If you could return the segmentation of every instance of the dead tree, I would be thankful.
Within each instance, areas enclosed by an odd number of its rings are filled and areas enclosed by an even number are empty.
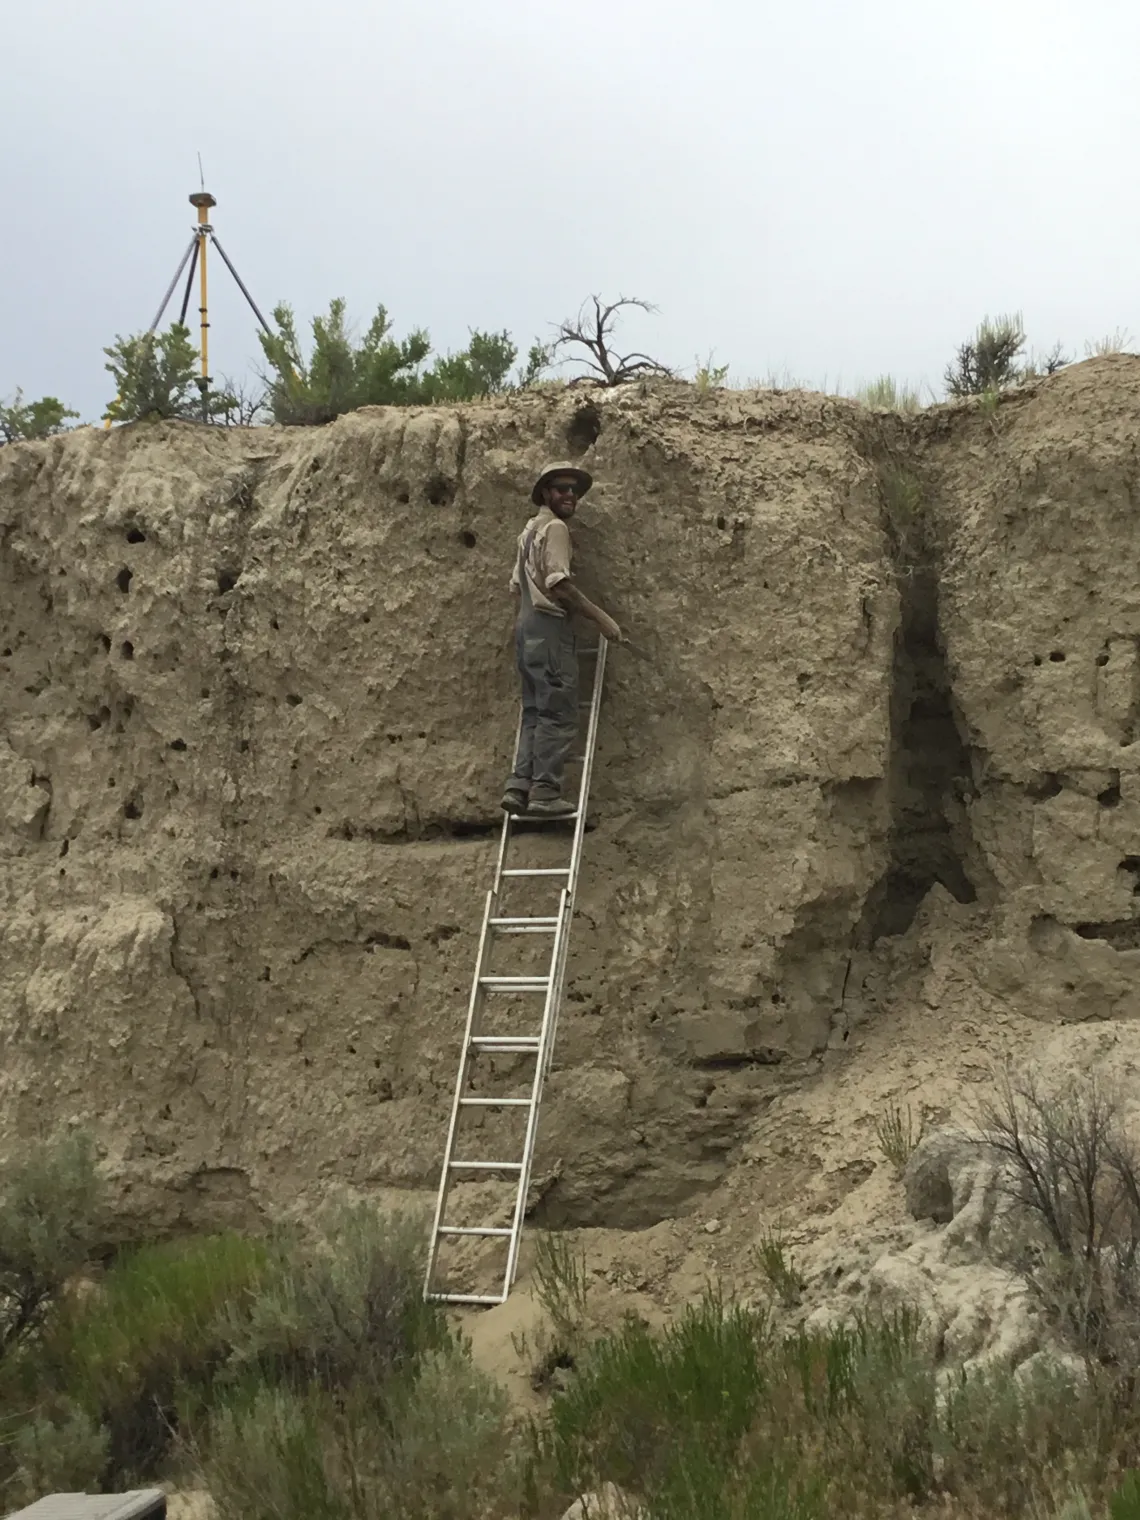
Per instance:
[[[574,350],[568,357],[580,360],[588,366],[587,374],[575,379],[589,379],[608,387],[617,386],[644,374],[671,375],[672,371],[667,366],[638,350],[619,356],[613,349],[614,330],[621,308],[634,307],[649,313],[658,309],[642,299],[622,297],[605,305],[596,294],[582,305],[575,319],[563,321],[549,350],[551,360],[561,351]]]

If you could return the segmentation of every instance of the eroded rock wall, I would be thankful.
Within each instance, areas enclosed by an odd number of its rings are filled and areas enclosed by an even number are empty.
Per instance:
[[[800,1196],[817,1160],[809,1138],[762,1119],[772,1095],[856,1064],[866,1022],[889,1014],[907,1029],[1001,1030],[1023,1020],[1132,1019],[1140,1009],[1140,547],[1137,524],[1140,358],[1119,356],[1073,367],[986,410],[956,404],[906,422],[815,395],[710,393],[672,384],[605,394],[558,390],[461,409],[358,413],[320,431],[136,427],[0,451],[0,1151],[66,1121],[94,1124],[108,1149],[125,1198],[153,1223],[232,1218],[335,1178],[365,1188],[434,1185],[516,716],[507,577],[531,479],[547,457],[580,457],[598,479],[574,526],[580,575],[651,656],[611,660],[566,1001],[540,1132],[535,1184],[548,1220],[638,1226],[675,1212],[767,1142]]]
[[[565,1009],[536,1162],[551,1217],[637,1225],[657,1218],[721,1176],[752,1110],[836,1039],[852,940],[889,862],[892,663],[900,605],[881,505],[876,425],[853,405],[819,397],[713,394],[672,385],[603,395],[561,391],[455,410],[365,411],[322,430],[207,431],[181,424],[95,432],[0,451],[0,1149],[66,1121],[95,1125],[125,1190],[154,1219],[233,1217],[328,1176],[360,1186],[434,1184],[516,715],[507,579],[530,481],[546,457],[578,456],[598,478],[574,528],[580,574],[652,656],[612,658]]]
[[[1132,1018],[1140,1014],[1140,561],[1138,430],[1140,426],[1140,358],[1121,354],[1075,367],[1004,403],[993,417],[970,414],[928,429],[917,456],[928,497],[937,557],[942,637],[958,722],[970,761],[961,828],[974,852],[976,882],[990,928],[989,942],[976,967],[981,996],[1014,999],[1047,1019]]]

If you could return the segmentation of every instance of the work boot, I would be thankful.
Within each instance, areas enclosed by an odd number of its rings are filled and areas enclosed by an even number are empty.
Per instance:
[[[575,803],[560,797],[540,798],[531,801],[528,808],[528,816],[536,816],[546,818],[561,818],[574,815],[577,811],[577,807]]]
[[[528,793],[520,788],[508,786],[505,790],[501,802],[501,806],[504,811],[517,816],[525,813],[528,809]]]

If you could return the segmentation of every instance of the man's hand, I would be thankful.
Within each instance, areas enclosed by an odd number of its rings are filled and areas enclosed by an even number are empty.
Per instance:
[[[621,628],[611,616],[599,610],[597,622],[601,632],[606,639],[615,643],[623,643],[623,636]]]

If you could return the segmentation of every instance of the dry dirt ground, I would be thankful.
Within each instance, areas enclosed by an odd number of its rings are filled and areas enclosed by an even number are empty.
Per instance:
[[[652,657],[612,660],[558,1054],[543,1111],[532,1224],[575,1231],[600,1297],[664,1315],[716,1276],[747,1294],[764,1292],[756,1245],[777,1227],[808,1282],[798,1313],[824,1315],[872,1295],[923,1294],[950,1350],[983,1355],[1013,1318],[1009,1287],[953,1229],[910,1219],[874,1129],[892,1100],[933,1126],[958,1118],[1006,1052],[1064,1070],[1092,1061],[1127,1070],[1140,998],[1140,532],[1136,518],[1140,359],[1122,355],[1078,365],[1006,399],[993,416],[966,402],[905,419],[808,393],[706,393],[671,382],[604,393],[557,389],[455,409],[359,412],[321,430],[134,427],[0,449],[0,1153],[65,1123],[97,1130],[126,1227],[252,1223],[267,1210],[345,1187],[377,1197],[426,1198],[436,1177],[515,711],[506,580],[530,481],[546,457],[579,458],[598,479],[574,527],[581,578]],[[501,1358],[527,1308],[528,1258],[516,1300],[471,1322],[481,1355]],[[1036,1333],[1022,1315],[1019,1352],[1030,1355]],[[472,1212],[495,1202],[472,1186]]]

